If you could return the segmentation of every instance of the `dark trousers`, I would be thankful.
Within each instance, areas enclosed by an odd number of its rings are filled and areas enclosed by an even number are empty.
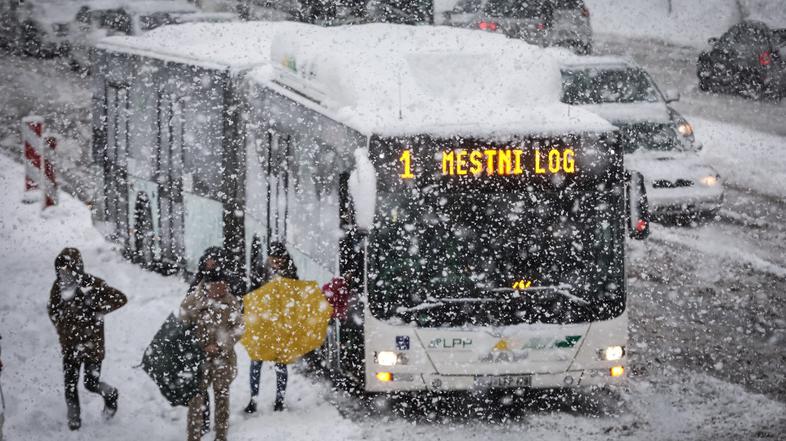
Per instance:
[[[77,356],[64,356],[63,361],[63,365],[65,384],[65,396],[68,412],[69,419],[80,417],[80,408],[78,392],[77,388],[82,367],[84,366],[84,385],[87,390],[94,393],[100,394],[106,403],[109,400],[117,395],[117,390],[113,387],[105,383],[100,381],[101,366],[102,362],[83,359]]]
[[[276,363],[275,365],[276,377],[276,401],[283,401],[287,385],[288,377],[288,369],[286,364]],[[261,375],[262,361],[256,361],[252,360],[250,368],[250,380],[251,396],[254,397],[258,396],[259,392],[259,386]]]

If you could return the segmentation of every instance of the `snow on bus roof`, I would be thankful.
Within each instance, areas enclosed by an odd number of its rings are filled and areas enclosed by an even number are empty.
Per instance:
[[[305,26],[291,28],[274,36],[271,51],[272,66],[258,67],[249,72],[252,78],[367,134],[391,135],[428,134],[439,136],[469,135],[506,136],[517,134],[553,134],[611,130],[612,126],[600,117],[584,110],[561,103],[561,78],[557,61],[544,50],[521,41],[483,32],[444,27],[369,24],[328,28]]]
[[[274,35],[287,29],[305,25],[287,22],[243,22],[213,23],[199,22],[165,26],[150,31],[139,36],[114,36],[103,39],[97,46],[102,49],[139,55],[163,60],[196,65],[216,69],[230,69],[235,71],[270,63],[270,43]]]

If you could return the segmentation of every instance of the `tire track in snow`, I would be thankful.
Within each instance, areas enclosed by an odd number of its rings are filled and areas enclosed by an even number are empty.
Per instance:
[[[737,239],[729,237],[717,237],[724,240],[716,240],[711,242],[691,234],[687,231],[674,229],[656,228],[650,238],[654,242],[666,244],[674,244],[693,249],[701,253],[747,264],[756,270],[782,278],[786,280],[786,268],[761,257],[749,251],[741,250],[737,245]]]

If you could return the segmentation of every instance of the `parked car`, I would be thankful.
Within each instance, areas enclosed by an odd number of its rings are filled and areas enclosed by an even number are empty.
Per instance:
[[[165,0],[131,1],[120,4],[110,4],[111,0],[94,0],[94,2],[81,7],[75,17],[75,31],[69,35],[70,54],[70,63],[73,69],[86,70],[90,65],[90,54],[96,42],[105,36],[116,35],[137,35],[164,25],[186,22],[189,15],[197,15],[199,10],[191,4],[185,2]],[[206,20],[224,20],[233,14],[214,14],[202,16]]]
[[[520,38],[532,44],[543,46],[565,46],[580,54],[586,54],[592,52],[592,34],[589,11],[583,0],[535,0],[523,2],[519,0],[460,0],[453,9],[444,13],[444,24],[452,26],[472,28],[490,32],[500,32],[511,38]]]
[[[699,55],[697,69],[699,88],[705,91],[738,93],[755,99],[762,98],[779,99],[786,94],[786,29],[770,29],[766,24],[756,21],[745,21],[735,25],[719,38],[710,38],[708,41],[710,48]]]
[[[644,177],[651,210],[657,216],[671,215],[714,216],[721,207],[724,195],[723,183],[716,170],[704,162],[698,154],[702,146],[696,143],[690,123],[668,104],[679,99],[676,94],[664,95],[646,71],[631,60],[617,57],[584,57],[560,56],[563,82],[563,102],[580,106],[601,116],[619,128],[620,141],[624,147],[626,168],[640,172]]]

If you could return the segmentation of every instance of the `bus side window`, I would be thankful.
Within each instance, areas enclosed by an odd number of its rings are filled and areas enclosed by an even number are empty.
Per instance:
[[[340,226],[344,234],[339,243],[339,270],[341,275],[347,282],[351,293],[358,293],[362,291],[364,278],[363,269],[364,256],[362,247],[364,234],[358,229],[355,223],[355,216],[353,204],[349,194],[348,183],[350,174],[347,172],[339,175],[339,206]]]

